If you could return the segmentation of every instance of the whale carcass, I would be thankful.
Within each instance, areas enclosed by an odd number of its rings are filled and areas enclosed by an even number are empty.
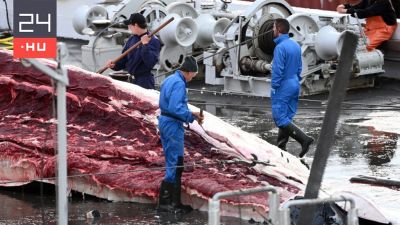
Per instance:
[[[164,158],[157,128],[157,118],[159,114],[158,101],[159,92],[152,90],[146,90],[132,84],[114,80],[109,77],[89,72],[79,68],[68,66],[70,84],[67,88],[68,172],[68,185],[70,189],[115,201],[129,201],[151,203],[156,203],[160,184],[163,177]],[[308,176],[308,170],[297,158],[257,137],[231,125],[206,112],[203,127],[194,122],[185,132],[185,171],[182,178],[182,201],[196,209],[207,210],[208,199],[218,192],[270,185],[277,186],[281,195],[281,203],[303,192]],[[18,59],[13,59],[12,54],[6,51],[0,51],[0,185],[5,186],[21,185],[40,179],[54,184],[56,156],[56,121],[53,108],[55,97],[54,85],[49,77],[32,67],[24,67]],[[256,194],[222,200],[221,209],[223,215],[235,216],[240,205],[241,214],[254,219],[261,219],[260,215],[268,211],[268,194]],[[254,153],[259,161],[270,162],[249,167],[245,162],[250,162]],[[43,60],[48,66],[55,67],[55,62]],[[194,110],[200,110],[193,106],[189,106]]]

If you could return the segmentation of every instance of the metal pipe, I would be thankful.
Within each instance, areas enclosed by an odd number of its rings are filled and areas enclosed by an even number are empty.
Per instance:
[[[57,205],[58,225],[68,225],[68,213],[67,190],[67,145],[66,114],[66,86],[61,82],[57,82],[57,115],[58,127],[57,138],[58,148],[57,152],[58,178],[57,182],[58,186]]]
[[[240,74],[240,50],[241,46],[240,44],[237,46],[236,53],[236,68],[235,75],[239,76]],[[242,35],[242,24],[243,18],[241,16],[237,19],[239,19],[239,28],[238,40],[239,44],[241,41]]]
[[[68,177],[67,170],[67,121],[66,98],[66,84],[61,82],[57,82],[57,117],[58,127],[57,138],[58,148],[57,152],[58,178],[57,182],[58,182],[57,208],[58,218],[58,225],[68,225],[68,203],[67,194],[68,190],[67,175]],[[58,43],[58,54],[57,59],[58,63],[58,67],[57,71],[63,78],[68,79],[68,73],[67,69],[63,65],[63,59],[67,54],[67,49],[64,43]]]
[[[209,200],[208,219],[208,225],[220,225],[220,199],[227,197],[239,195],[245,195],[263,192],[269,192],[273,193],[269,197],[269,218],[273,224],[279,224],[279,210],[280,196],[276,188],[272,186],[267,186],[263,187],[260,187],[248,189],[231,191],[221,192],[216,193],[213,198]]]
[[[293,206],[298,205],[296,206],[305,205],[315,205],[323,203],[327,203],[336,202],[346,201],[350,202],[350,206],[351,208],[348,213],[347,218],[347,224],[350,225],[358,225],[358,219],[356,206],[355,201],[352,197],[346,196],[339,196],[337,197],[333,197],[321,199],[301,199],[297,200],[289,201],[283,204],[280,209],[282,225],[289,225],[291,224],[290,215],[290,207]]]
[[[210,14],[215,17],[220,17],[224,18],[233,19],[237,17],[235,14],[229,13],[218,12],[214,12]]]

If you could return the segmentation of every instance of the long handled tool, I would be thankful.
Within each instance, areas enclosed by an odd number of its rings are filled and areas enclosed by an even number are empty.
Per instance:
[[[132,46],[123,53],[120,56],[113,60],[113,63],[115,63],[122,59],[123,58],[130,52],[142,44],[141,40],[140,42],[139,40],[137,43]],[[165,22],[152,32],[147,36],[151,37],[157,33],[167,25],[174,20],[174,17],[171,17],[170,19]],[[104,66],[104,67],[97,71],[97,73],[101,74],[102,73],[109,68],[106,66]]]
[[[201,116],[204,120],[204,115],[203,110],[204,109],[200,108],[200,118]],[[199,123],[200,126],[204,132],[208,135],[207,131],[205,130],[202,123]]]

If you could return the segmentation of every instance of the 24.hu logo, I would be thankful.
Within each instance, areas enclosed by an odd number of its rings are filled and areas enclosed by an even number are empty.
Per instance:
[[[14,58],[55,58],[57,53],[57,49],[56,28],[57,18],[56,14],[57,10],[57,0],[14,0],[14,54]]]

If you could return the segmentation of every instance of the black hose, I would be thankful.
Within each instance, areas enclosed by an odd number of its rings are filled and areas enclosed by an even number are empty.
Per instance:
[[[6,14],[7,22],[10,32],[12,30],[10,25],[9,16],[8,8],[7,1],[5,0],[3,0],[5,4]]]

